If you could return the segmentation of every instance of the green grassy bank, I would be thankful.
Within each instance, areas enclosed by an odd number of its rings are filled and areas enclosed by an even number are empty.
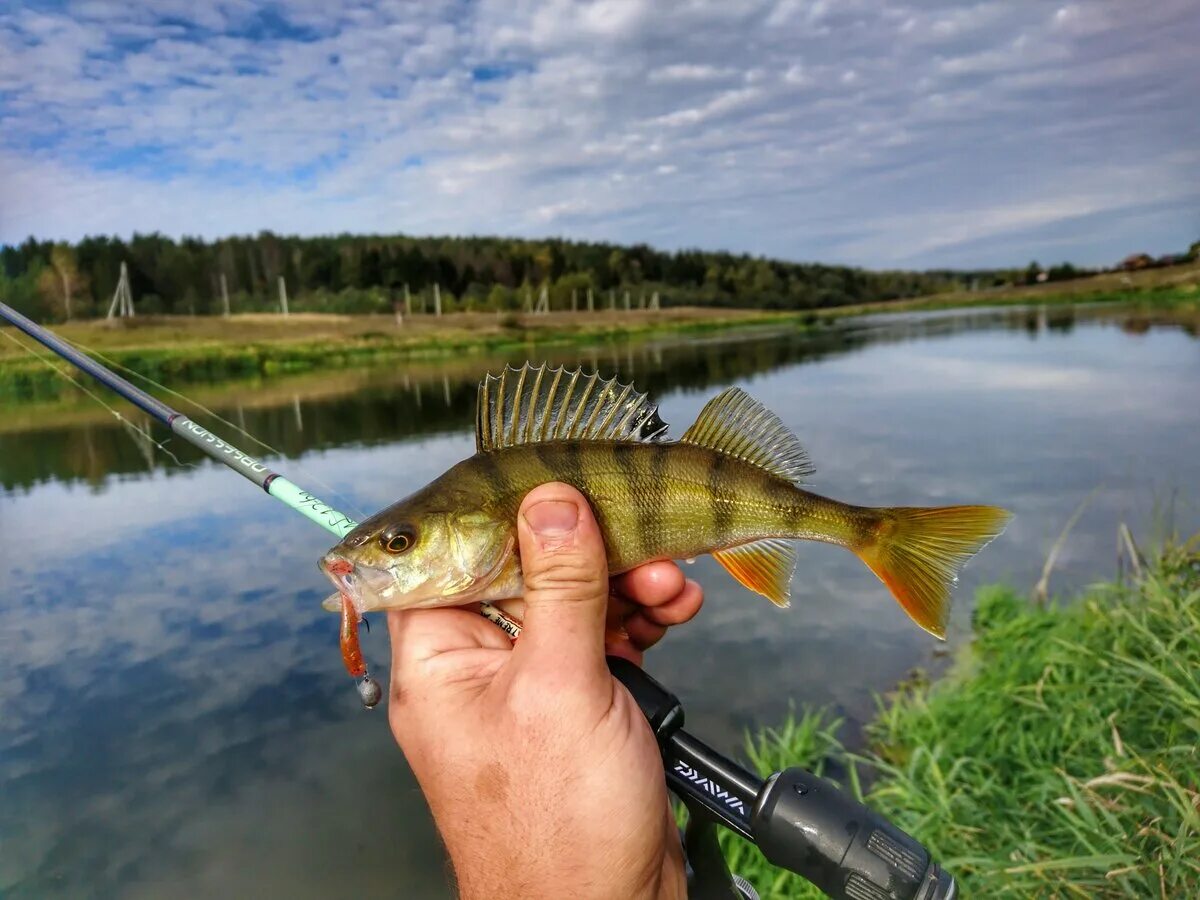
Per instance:
[[[462,314],[438,320],[425,316],[398,329],[390,317],[309,317],[247,316],[226,320],[148,319],[110,329],[101,322],[79,323],[54,328],[63,337],[156,381],[168,384],[209,382],[386,363],[397,360],[449,358],[466,354],[501,353],[511,349],[596,343],[673,334],[694,334],[736,329],[781,327],[802,328],[819,327],[813,314],[675,309],[652,313],[497,317],[490,314]],[[54,399],[66,388],[65,379],[6,340],[0,346],[0,400],[19,401]],[[69,372],[70,367],[59,361],[58,369]]]
[[[1200,535],[1187,545],[1171,548],[1130,584],[1103,584],[1068,603],[1041,610],[1005,587],[981,590],[975,616],[976,637],[945,677],[931,684],[913,684],[882,703],[863,752],[848,754],[836,740],[837,723],[820,714],[808,714],[755,737],[749,754],[763,773],[799,762],[815,769],[835,759],[849,767],[851,788],[923,842],[958,877],[967,897],[1200,898],[1200,585]],[[731,838],[727,845],[732,868],[751,879],[765,897],[794,898],[822,896],[798,878],[771,868],[751,846]]]
[[[548,315],[457,313],[439,317],[410,315],[400,327],[391,316],[296,314],[286,318],[271,314],[247,314],[225,318],[213,316],[141,317],[107,323],[98,320],[70,322],[54,328],[62,337],[95,350],[155,381],[180,385],[385,363],[395,360],[446,357],[472,353],[495,353],[515,349],[768,326],[812,329],[848,317],[884,311],[895,312],[1003,305],[1109,303],[1144,311],[1148,317],[1167,314],[1200,319],[1200,263],[1131,273],[1107,273],[1087,278],[1023,287],[938,294],[917,299],[796,311],[672,307],[659,310],[600,310],[590,313],[553,312]],[[57,399],[65,385],[61,378],[8,341],[0,341],[0,402]]]

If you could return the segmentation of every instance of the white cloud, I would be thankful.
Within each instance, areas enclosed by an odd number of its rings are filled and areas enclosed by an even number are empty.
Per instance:
[[[1152,184],[1162,209],[1155,234],[1111,234],[1100,246],[1082,234],[1063,250],[1083,262],[1108,261],[1132,245],[1181,245],[1195,226],[1157,186],[1196,165],[1200,135],[1195,47],[1200,25],[1184,0],[1168,0],[1138,9],[1100,0],[1048,8],[1033,2],[883,6],[876,2],[655,4],[646,0],[449,3],[330,7],[307,0],[289,0],[266,15],[252,3],[200,5],[173,0],[152,8],[91,2],[0,12],[0,240],[146,230],[213,235],[264,228],[308,233],[347,230],[542,234],[725,247],[792,257],[917,264],[1008,262],[1035,254],[1039,229],[1082,215],[1110,215],[1128,207],[1131,184]],[[1003,257],[979,249],[981,237],[1010,234]],[[1130,181],[1079,180],[1079,172],[1118,170]]]

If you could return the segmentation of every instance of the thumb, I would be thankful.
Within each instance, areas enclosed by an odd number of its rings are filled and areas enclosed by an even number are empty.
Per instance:
[[[534,489],[524,498],[518,516],[518,534],[525,589],[524,629],[514,652],[541,658],[569,660],[572,667],[604,668],[604,634],[608,592],[608,575],[606,553],[599,527],[586,498],[570,485],[549,482]]]

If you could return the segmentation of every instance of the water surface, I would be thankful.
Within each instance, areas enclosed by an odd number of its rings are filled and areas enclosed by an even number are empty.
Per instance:
[[[448,896],[441,854],[421,797],[387,731],[385,715],[362,712],[336,652],[336,620],[318,608],[329,589],[314,565],[330,538],[183,446],[139,443],[105,411],[68,403],[62,408],[0,411],[0,889],[5,896]],[[948,646],[967,639],[973,588],[1000,579],[1025,587],[1035,582],[1048,547],[1080,500],[1096,491],[1053,573],[1052,588],[1066,592],[1113,573],[1118,522],[1147,540],[1170,519],[1182,530],[1200,527],[1194,487],[1200,478],[1200,342],[1181,328],[1133,323],[1110,312],[983,311],[876,317],[815,338],[793,333],[646,343],[546,354],[554,361],[582,360],[650,390],[678,435],[721,387],[738,383],[777,412],[806,444],[817,467],[814,490],[862,504],[1002,503],[1017,512],[1015,522],[963,573]],[[777,722],[793,703],[829,704],[854,724],[870,717],[873,696],[916,666],[937,665],[939,645],[913,627],[871,574],[843,550],[803,545],[792,610],[780,611],[741,589],[707,558],[688,571],[707,587],[707,605],[695,623],[672,634],[650,658],[650,669],[683,697],[693,729],[724,751],[737,753],[744,728]],[[474,382],[498,361],[479,357],[201,391],[221,413],[279,448],[276,466],[353,514],[371,511],[418,487],[473,450]],[[386,638],[379,627],[364,642],[374,669],[386,677]]]

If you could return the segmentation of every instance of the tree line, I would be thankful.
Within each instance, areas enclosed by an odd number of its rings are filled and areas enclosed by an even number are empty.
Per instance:
[[[545,288],[551,309],[566,309],[592,291],[598,310],[628,290],[638,298],[658,292],[661,305],[695,305],[799,310],[919,296],[957,289],[1026,282],[1030,275],[1026,269],[978,271],[873,271],[845,266],[789,262],[741,254],[687,250],[664,252],[639,243],[631,246],[555,239],[531,240],[490,237],[429,237],[357,235],[310,237],[283,236],[266,232],[209,241],[188,237],[177,240],[157,233],[135,234],[129,240],[106,236],[88,237],[74,244],[29,239],[18,245],[0,247],[0,297],[38,322],[104,316],[124,265],[139,314],[221,314],[227,297],[234,312],[277,310],[279,278],[284,280],[291,310],[349,313],[391,312],[407,293],[419,305],[437,285],[442,311],[520,309]]]

